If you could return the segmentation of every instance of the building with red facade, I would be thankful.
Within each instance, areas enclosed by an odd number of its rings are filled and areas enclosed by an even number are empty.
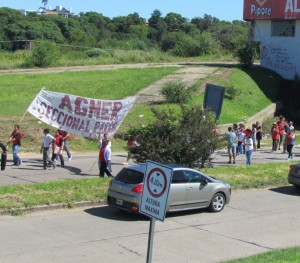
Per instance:
[[[290,80],[300,75],[300,0],[244,0],[244,9],[243,16],[244,20],[251,22],[251,40],[260,43],[261,62],[261,66],[272,70],[276,72],[286,79]]]

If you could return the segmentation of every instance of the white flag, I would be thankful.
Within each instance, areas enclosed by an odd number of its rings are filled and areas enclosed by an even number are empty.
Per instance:
[[[103,100],[87,98],[68,94],[49,91],[42,89],[32,102],[27,111],[40,120],[58,129],[61,129],[70,133],[85,136],[83,137],[96,138],[100,132],[100,134],[108,133],[110,136],[115,133],[125,117],[133,105],[137,97],[136,96],[121,100]]]

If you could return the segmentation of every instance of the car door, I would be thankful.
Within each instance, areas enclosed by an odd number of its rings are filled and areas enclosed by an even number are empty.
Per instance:
[[[184,209],[186,204],[186,181],[187,181],[184,175],[183,171],[174,171],[173,174],[172,180],[169,193],[167,205],[167,211],[175,211]]]
[[[212,186],[201,173],[189,170],[184,170],[184,175],[186,179],[186,208],[198,208],[205,207],[209,206],[212,196]]]

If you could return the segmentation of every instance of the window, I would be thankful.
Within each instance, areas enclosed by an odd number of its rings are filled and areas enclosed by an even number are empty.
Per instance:
[[[187,181],[183,171],[179,171],[181,170],[177,171],[174,171],[172,179],[172,183],[185,183]]]
[[[203,178],[201,174],[200,173],[196,173],[191,171],[184,171],[184,174],[187,179],[188,177],[188,182],[193,183],[201,183],[203,180]]]
[[[272,21],[271,24],[271,36],[276,37],[295,37],[295,24],[296,26],[295,20],[283,20],[281,21]]]

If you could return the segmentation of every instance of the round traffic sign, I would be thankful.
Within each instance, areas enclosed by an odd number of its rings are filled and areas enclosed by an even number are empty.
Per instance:
[[[157,198],[162,196],[165,192],[167,187],[167,178],[163,170],[159,168],[154,168],[149,172],[147,180],[147,188],[149,192],[152,196]]]

